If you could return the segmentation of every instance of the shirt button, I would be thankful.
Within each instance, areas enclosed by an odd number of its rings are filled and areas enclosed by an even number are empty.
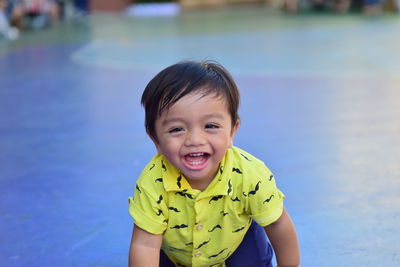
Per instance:
[[[197,231],[198,229],[199,231],[203,229],[203,225],[198,225],[197,227]]]
[[[196,252],[198,253],[195,253],[195,257],[198,257],[202,255],[200,252]]]

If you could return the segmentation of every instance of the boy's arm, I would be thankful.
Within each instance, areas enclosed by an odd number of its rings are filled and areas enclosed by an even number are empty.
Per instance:
[[[282,215],[278,220],[264,228],[273,247],[276,255],[277,263],[279,267],[295,267],[299,266],[300,262],[300,253],[298,241],[296,232],[292,221],[284,208]]]
[[[151,234],[142,229],[135,225],[134,226],[131,242],[129,254],[129,267],[158,267],[159,265],[160,250],[162,242],[163,235],[159,235]]]

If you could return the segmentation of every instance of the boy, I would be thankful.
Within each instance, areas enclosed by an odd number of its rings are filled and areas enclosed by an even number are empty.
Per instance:
[[[145,109],[145,124],[147,133],[156,146],[158,153],[145,168],[137,182],[134,197],[129,199],[130,211],[135,223],[131,242],[128,266],[139,267],[166,266],[233,266],[252,267],[271,266],[272,250],[266,238],[266,232],[275,250],[278,266],[299,266],[299,248],[294,226],[283,206],[284,195],[276,188],[274,176],[262,162],[246,152],[232,145],[234,136],[239,126],[239,118],[237,112],[239,104],[239,93],[236,85],[229,73],[221,66],[212,62],[183,62],[168,67],[155,76],[145,88],[141,102]]]

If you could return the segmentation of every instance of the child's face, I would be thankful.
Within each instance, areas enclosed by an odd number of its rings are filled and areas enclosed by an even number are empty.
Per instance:
[[[159,153],[164,155],[168,160],[172,164],[183,173],[186,178],[193,188],[200,189],[205,189],[214,177],[219,169],[219,165],[226,151],[233,143],[233,139],[238,127],[238,121],[232,129],[231,117],[224,99],[214,95],[206,96],[196,92],[185,96],[175,103],[156,120],[155,127],[158,140],[154,142]]]

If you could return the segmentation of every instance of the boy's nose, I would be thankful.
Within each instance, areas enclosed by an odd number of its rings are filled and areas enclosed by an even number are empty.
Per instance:
[[[188,133],[185,141],[185,145],[188,146],[197,146],[205,144],[205,139],[203,133],[200,132],[202,131],[192,131]]]

